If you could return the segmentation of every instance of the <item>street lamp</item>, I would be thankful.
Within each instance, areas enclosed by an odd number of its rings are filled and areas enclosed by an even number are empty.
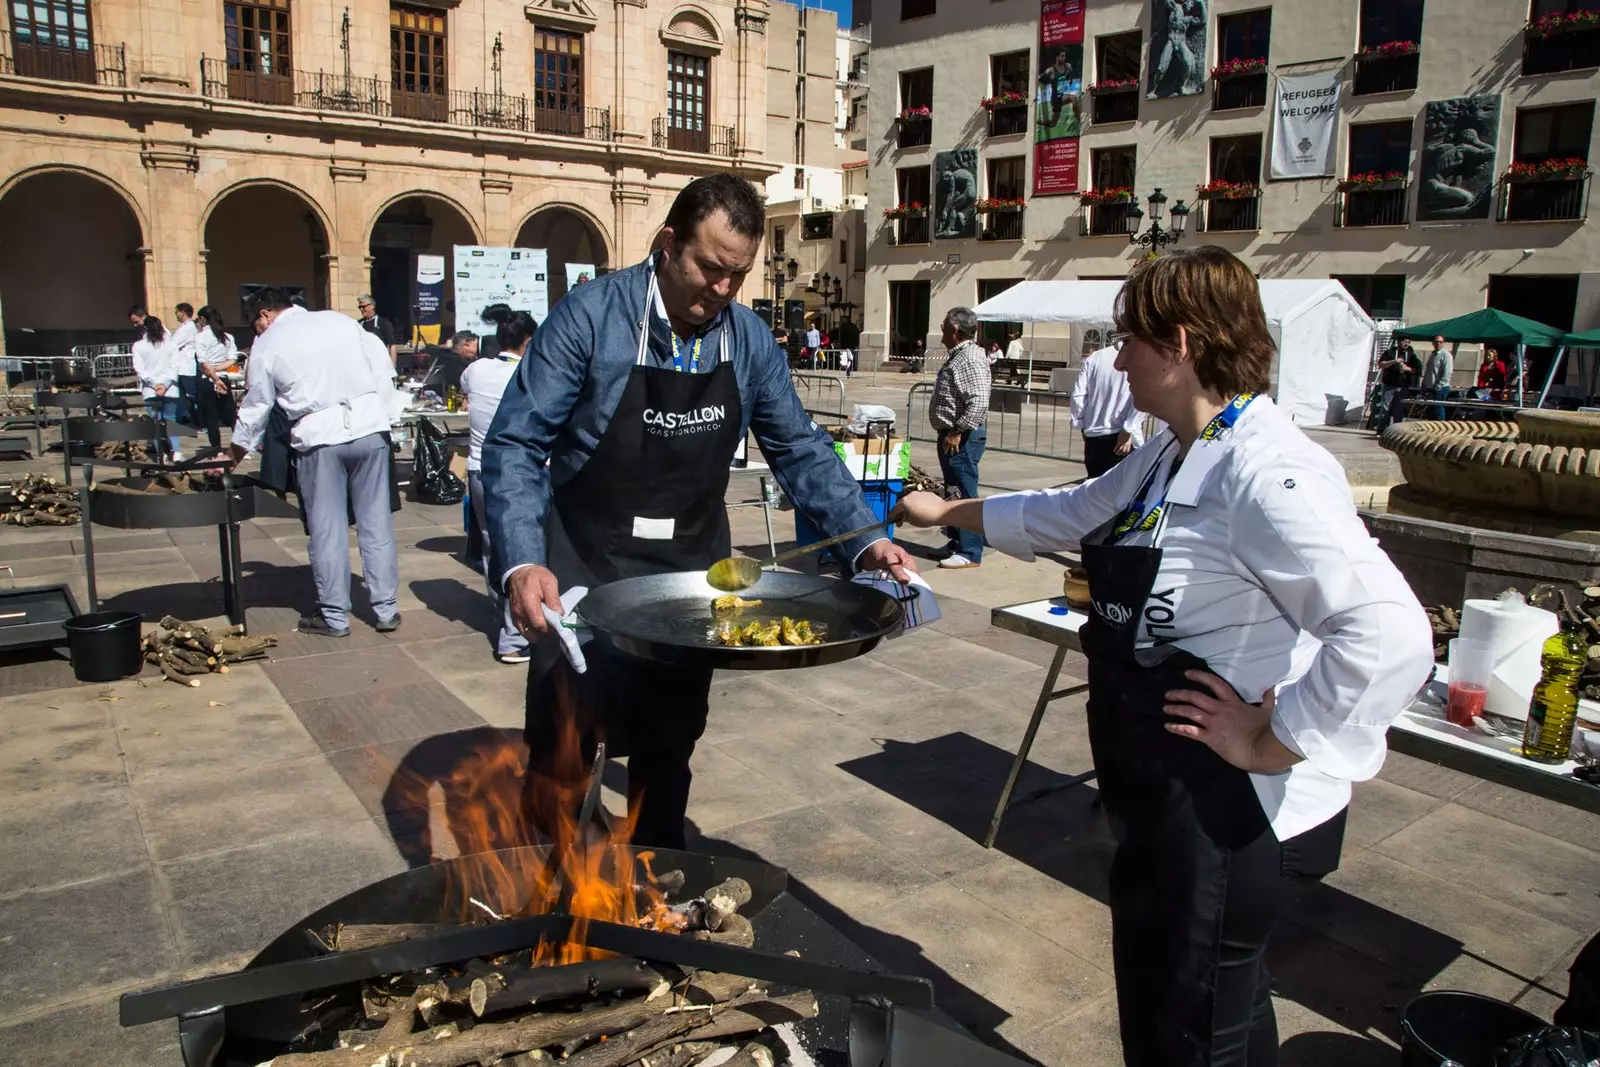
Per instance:
[[[1136,204],[1130,204],[1126,212],[1131,224],[1129,236],[1130,244],[1142,245],[1158,255],[1161,248],[1178,242],[1184,234],[1190,209],[1181,198],[1170,210],[1170,223],[1164,228],[1162,224],[1162,214],[1168,199],[1158,186],[1148,198],[1150,227],[1142,233],[1138,233],[1138,227],[1145,214]]]

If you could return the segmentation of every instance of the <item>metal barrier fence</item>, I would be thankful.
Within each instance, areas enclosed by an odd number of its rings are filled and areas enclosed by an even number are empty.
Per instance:
[[[825,416],[843,420],[848,419],[848,411],[844,380],[835,374],[796,370],[791,372],[791,379],[806,411],[813,416]]]
[[[74,358],[89,358],[92,362],[93,372],[96,378],[135,378],[130,344],[108,344],[107,345],[77,346],[72,350]]]
[[[987,450],[1056,459],[1082,461],[1081,433],[1071,425],[1070,391],[1056,392],[997,386],[991,389],[987,420]],[[919,382],[909,390],[904,435],[911,440],[933,442],[935,437],[928,419],[928,405],[931,399],[933,383]],[[1147,415],[1142,426],[1146,441],[1154,435],[1158,423]]]

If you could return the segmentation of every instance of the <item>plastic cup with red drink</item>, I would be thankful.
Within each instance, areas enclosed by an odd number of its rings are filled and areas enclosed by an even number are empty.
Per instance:
[[[1488,643],[1458,639],[1449,642],[1449,679],[1446,717],[1450,723],[1468,729],[1475,728],[1475,719],[1483,715],[1489,682],[1495,666]]]

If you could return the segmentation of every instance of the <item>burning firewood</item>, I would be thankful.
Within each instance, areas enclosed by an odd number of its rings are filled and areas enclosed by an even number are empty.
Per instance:
[[[245,637],[234,627],[218,631],[166,615],[160,622],[160,628],[145,635],[142,646],[144,659],[159,668],[168,680],[191,687],[199,686],[198,677],[213,673],[228,673],[228,664],[264,658],[268,649],[276,646],[276,637]]]

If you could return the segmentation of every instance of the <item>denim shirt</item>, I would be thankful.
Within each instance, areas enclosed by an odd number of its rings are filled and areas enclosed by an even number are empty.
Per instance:
[[[554,489],[571,480],[594,453],[622,397],[637,358],[640,323],[658,319],[656,309],[646,306],[648,264],[642,264],[603,276],[569,292],[539,327],[506,391],[482,445],[482,478],[492,554],[489,573],[500,580],[517,565],[546,563],[546,518]],[[812,526],[826,538],[869,524],[877,519],[844,464],[836,457],[830,436],[811,420],[794,389],[784,353],[772,343],[771,331],[750,308],[734,303],[718,316],[703,335],[701,373],[715,371],[722,331],[727,331],[745,430],[752,432],[780,484]],[[868,534],[841,545],[842,555],[852,560],[880,535]],[[670,346],[647,345],[649,365],[671,367]]]

